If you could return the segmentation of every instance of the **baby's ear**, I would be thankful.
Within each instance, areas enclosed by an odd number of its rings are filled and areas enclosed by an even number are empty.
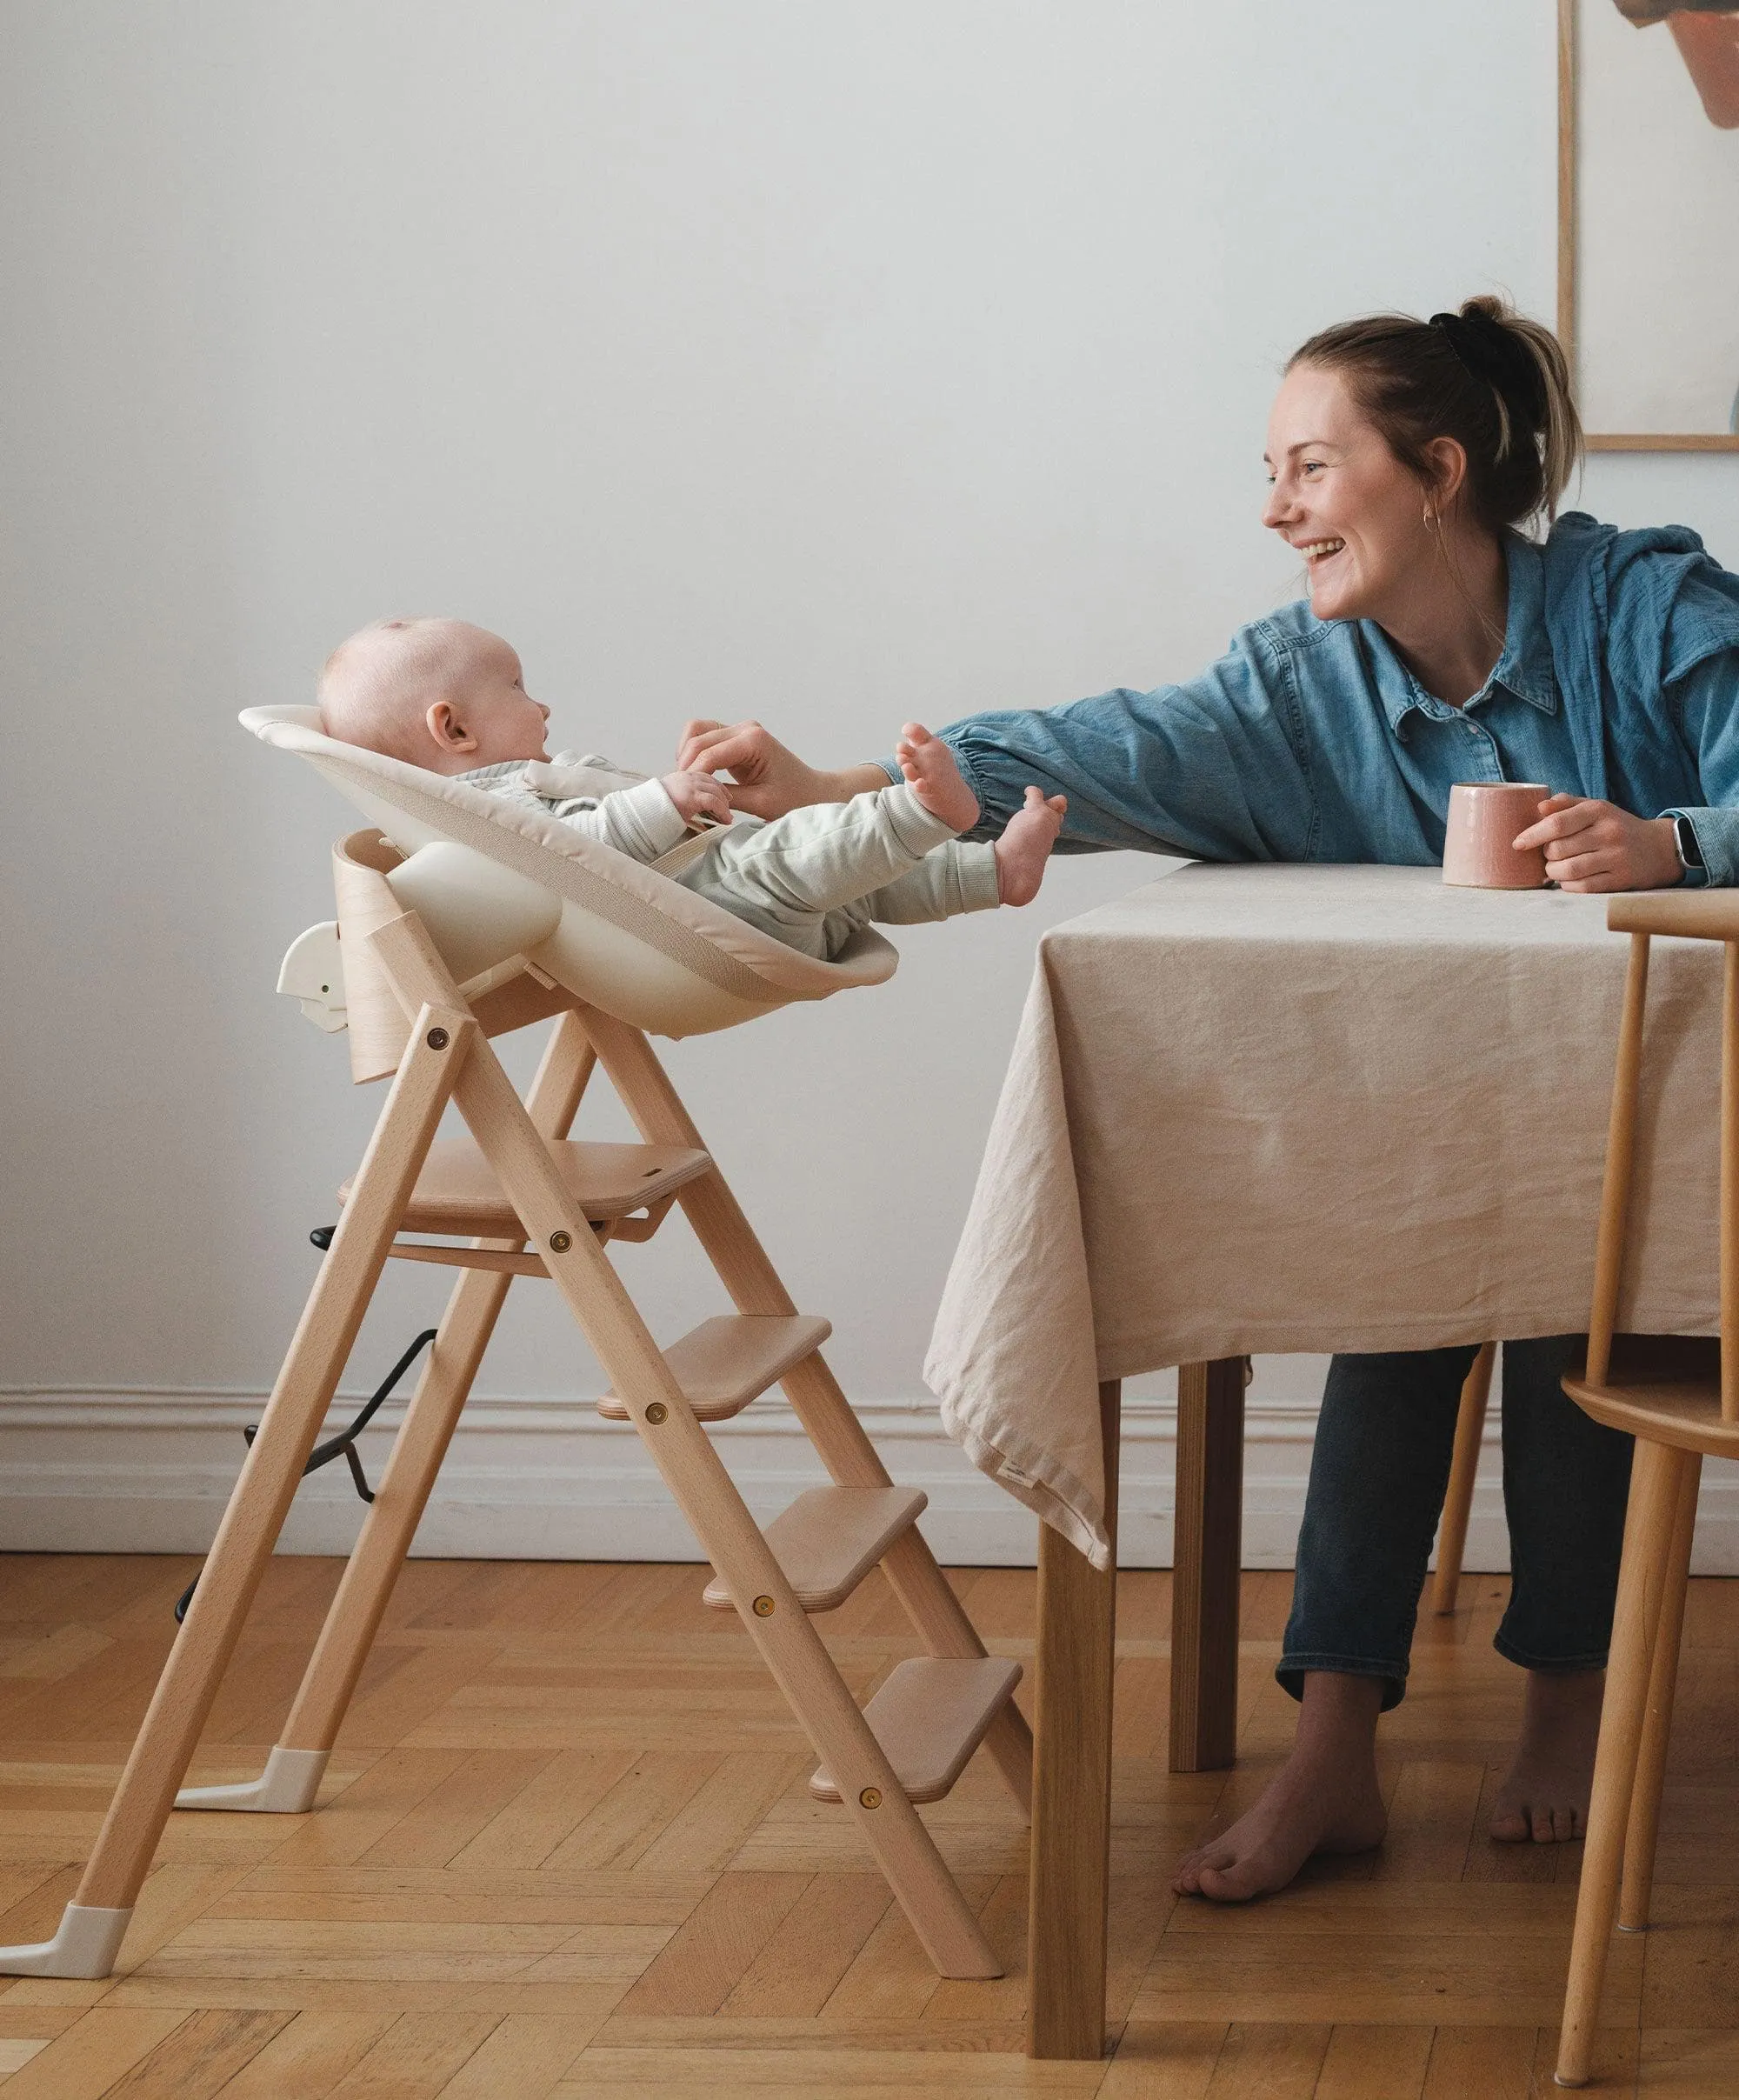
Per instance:
[[[465,753],[476,749],[476,741],[456,716],[450,702],[444,699],[433,703],[423,717],[425,727],[442,753]]]

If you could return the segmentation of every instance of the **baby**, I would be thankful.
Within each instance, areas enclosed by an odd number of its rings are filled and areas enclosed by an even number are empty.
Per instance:
[[[462,621],[434,618],[377,622],[342,643],[324,665],[317,693],[323,725],[331,737],[464,782],[556,817],[642,863],[655,865],[696,832],[718,826],[664,870],[681,883],[795,949],[830,960],[866,919],[903,924],[1033,899],[1067,806],[1034,787],[994,845],[958,837],[978,821],[978,804],[946,746],[917,724],[907,723],[896,753],[905,781],[843,803],[807,806],[767,823],[733,812],[726,784],[706,771],[676,771],[657,778],[621,773],[599,757],[545,754],[548,709],[526,694],[518,657],[502,638]]]

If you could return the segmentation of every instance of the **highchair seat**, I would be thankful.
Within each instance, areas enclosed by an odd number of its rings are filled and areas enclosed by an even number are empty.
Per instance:
[[[859,929],[834,962],[820,962],[785,945],[663,875],[550,817],[465,783],[326,737],[314,707],[280,706],[244,710],[240,723],[265,743],[306,758],[374,823],[404,858],[386,877],[408,909],[416,909],[448,966],[463,984],[516,961],[630,1026],[675,1038],[730,1027],[788,1003],[885,981],[897,967],[897,951],[874,929]]]

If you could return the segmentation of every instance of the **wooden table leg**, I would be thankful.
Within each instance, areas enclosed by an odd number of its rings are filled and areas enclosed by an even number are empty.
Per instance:
[[[1036,1737],[1029,1917],[1030,2000],[1028,2051],[1034,2057],[1097,2060],[1104,2048],[1110,1812],[1112,1688],[1115,1654],[1116,1522],[1119,1465],[1121,1384],[1114,1381],[1099,1387],[1111,1566],[1103,1574],[1049,1524],[1040,1528],[1036,1674]]]
[[[1176,1773],[1216,1770],[1231,1766],[1236,1758],[1245,1359],[1235,1357],[1179,1366],[1171,1663],[1169,1769]]]

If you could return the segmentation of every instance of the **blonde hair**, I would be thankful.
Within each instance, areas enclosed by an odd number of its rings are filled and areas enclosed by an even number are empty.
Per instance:
[[[459,623],[443,619],[397,617],[376,621],[343,641],[328,657],[319,675],[316,697],[325,732],[333,737],[415,763],[426,763],[430,745],[422,719],[428,704],[447,693],[455,663],[454,633]]]

